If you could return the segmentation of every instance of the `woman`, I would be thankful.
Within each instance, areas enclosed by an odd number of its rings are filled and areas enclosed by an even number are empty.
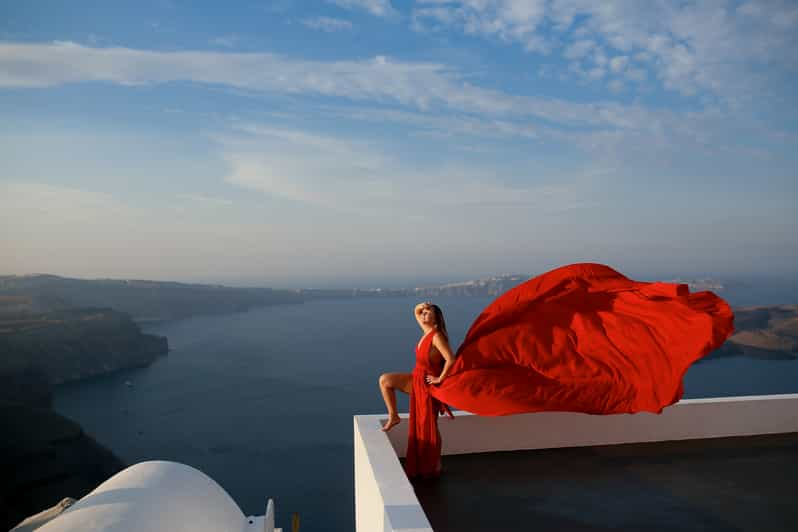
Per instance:
[[[577,263],[556,268],[520,284],[496,298],[471,325],[454,357],[448,344],[442,315],[437,307],[428,303],[416,307],[416,317],[426,334],[418,346],[414,374],[387,374],[379,379],[390,415],[383,431],[399,423],[393,390],[397,388],[411,394],[408,448],[408,476],[437,472],[441,439],[437,431],[437,414],[442,403],[479,415],[497,416],[544,411],[564,411],[600,414],[647,412],[662,413],[664,408],[679,401],[683,394],[683,377],[690,365],[721,346],[734,331],[734,314],[726,301],[709,291],[690,292],[687,283],[634,281],[608,266],[597,263]]]
[[[430,385],[438,385],[443,381],[454,362],[455,358],[449,345],[445,322],[441,309],[429,302],[417,304],[413,312],[424,334],[416,347],[416,364],[412,374],[396,373],[383,374],[380,378],[380,386],[390,417],[381,430],[387,431],[400,422],[396,407],[395,389],[398,389],[410,395],[410,405],[407,450],[405,464],[406,473],[410,477],[421,476],[430,477],[440,475],[441,436],[437,424],[438,413],[445,413],[453,417],[450,410],[430,394]]]
[[[418,373],[423,383],[430,384],[438,384],[442,382],[454,361],[454,356],[448,342],[448,335],[444,318],[440,308],[429,301],[417,304],[414,311],[415,317],[423,332],[422,337],[416,347],[417,358],[414,373],[385,373],[380,376],[379,383],[388,411],[389,418],[381,430],[387,431],[400,422],[396,407],[396,399],[395,390],[399,390],[409,395],[412,393],[414,375]],[[419,354],[423,360],[419,363]]]

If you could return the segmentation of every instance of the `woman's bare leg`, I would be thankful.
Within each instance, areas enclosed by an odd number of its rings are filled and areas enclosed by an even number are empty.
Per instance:
[[[412,374],[406,373],[387,373],[380,376],[379,384],[388,412],[389,418],[381,430],[387,431],[400,422],[396,406],[396,399],[395,390],[398,389],[410,395],[412,388]]]

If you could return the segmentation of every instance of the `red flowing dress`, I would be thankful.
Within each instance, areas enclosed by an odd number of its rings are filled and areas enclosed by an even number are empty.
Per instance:
[[[494,416],[543,411],[570,411],[597,414],[648,412],[661,413],[663,408],[679,401],[683,394],[682,378],[692,363],[720,347],[734,331],[734,315],[728,303],[710,291],[689,292],[688,284],[634,281],[604,264],[582,263],[561,266],[524,282],[495,299],[472,324],[456,354],[456,360],[441,384],[429,386],[414,369],[408,448],[416,449],[413,463],[438,463],[441,442],[437,431],[438,404],[445,404],[480,415]],[[436,437],[430,438],[431,418],[435,424]],[[417,350],[417,368],[422,362]]]
[[[416,348],[416,362],[412,375],[412,391],[410,395],[410,405],[408,435],[408,442],[405,465],[405,469],[408,477],[420,476],[425,477],[437,476],[440,471],[441,438],[437,423],[438,414],[445,412],[452,416],[450,411],[429,393],[431,389],[425,379],[426,375],[438,376],[442,370],[444,360],[440,359],[433,362],[430,357],[432,342],[437,330],[431,330],[423,337]]]

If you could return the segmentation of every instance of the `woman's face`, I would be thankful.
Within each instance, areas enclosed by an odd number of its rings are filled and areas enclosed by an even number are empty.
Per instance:
[[[421,320],[425,325],[432,326],[436,326],[436,319],[434,310],[429,306],[423,308],[421,315]]]

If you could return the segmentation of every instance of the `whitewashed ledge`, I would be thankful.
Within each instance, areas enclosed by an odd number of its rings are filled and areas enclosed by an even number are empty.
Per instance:
[[[567,412],[547,412],[495,417],[484,417],[462,412],[455,412],[456,419],[439,418],[439,426],[443,440],[443,455],[665,441],[798,432],[798,394],[686,399],[666,408],[661,415],[648,413],[605,415],[595,415]],[[407,414],[401,414],[402,422],[386,434],[379,429],[388,417],[383,415],[354,415],[355,518],[357,532],[391,531],[402,532],[433,532],[430,525],[398,458],[405,456],[407,435]]]

